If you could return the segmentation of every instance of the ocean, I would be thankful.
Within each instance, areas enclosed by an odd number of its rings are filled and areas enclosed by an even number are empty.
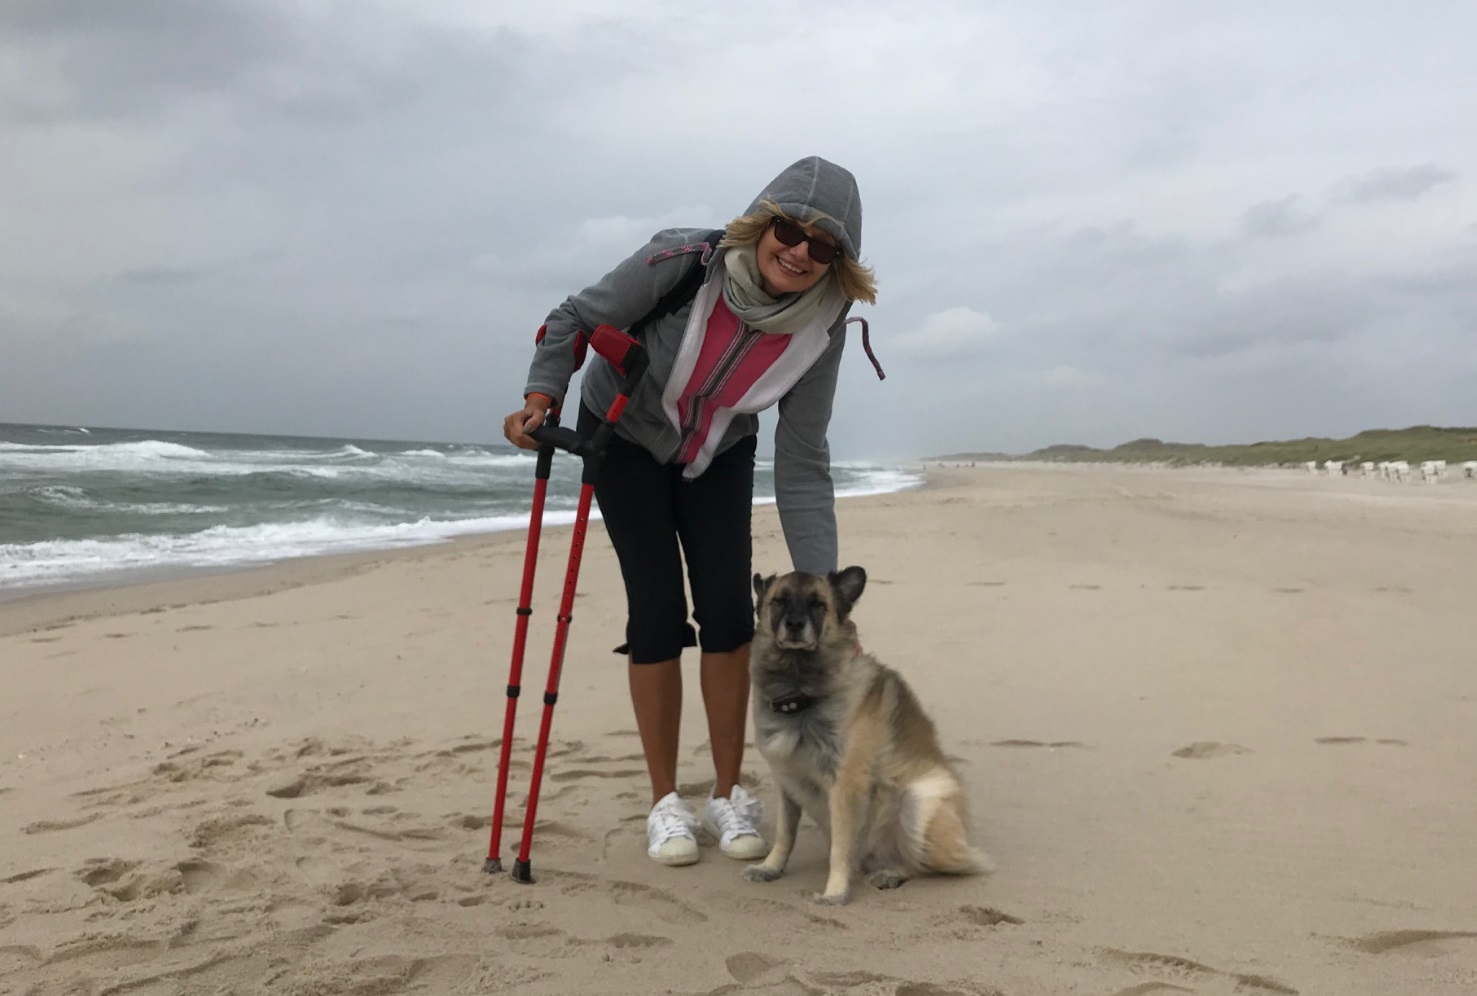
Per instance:
[[[534,482],[534,456],[505,444],[470,444],[207,433],[0,423],[0,598],[62,587],[84,587],[255,566],[299,557],[430,544],[465,534],[527,529]],[[845,461],[832,466],[837,493],[846,496],[900,491],[921,483],[921,474],[907,467]],[[545,526],[575,521],[581,462],[563,451],[556,453],[545,502]],[[772,464],[761,459],[756,469],[756,503],[773,502]]]

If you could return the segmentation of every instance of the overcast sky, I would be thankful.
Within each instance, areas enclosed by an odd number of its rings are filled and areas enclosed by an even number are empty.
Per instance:
[[[1352,433],[1364,428],[1477,423],[1477,3],[1453,2],[908,2],[838,4],[451,0],[5,0],[0,5],[0,421],[499,442],[501,417],[519,405],[534,333],[548,311],[666,226],[719,226],[741,212],[771,175],[802,155],[823,154],[857,174],[865,212],[863,258],[878,272],[878,304],[860,307],[887,380],[879,381],[852,325],[831,439],[837,459],[908,457],[967,448],[1019,452],[1054,443],[1115,444],[1143,436],[1213,443]]]

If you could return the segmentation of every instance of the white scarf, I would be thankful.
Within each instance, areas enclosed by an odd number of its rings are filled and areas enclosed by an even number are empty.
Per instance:
[[[725,249],[723,295],[730,310],[750,327],[766,333],[789,334],[803,327],[825,310],[834,306],[844,298],[834,271],[830,269],[823,278],[805,292],[774,297],[764,290],[757,263],[756,249],[752,246],[730,246]]]

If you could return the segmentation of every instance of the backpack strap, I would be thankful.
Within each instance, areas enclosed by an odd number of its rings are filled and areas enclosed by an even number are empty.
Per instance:
[[[654,254],[646,259],[647,265],[654,265],[665,260],[695,252],[702,252],[699,260],[691,265],[675,285],[660,298],[649,312],[630,326],[627,333],[638,339],[650,324],[675,312],[694,299],[706,276],[706,265],[718,243],[725,233],[725,229],[718,229],[708,232],[704,241],[691,243]]]

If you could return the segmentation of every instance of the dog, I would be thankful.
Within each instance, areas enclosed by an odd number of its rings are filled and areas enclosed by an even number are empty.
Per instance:
[[[774,844],[764,860],[743,869],[746,880],[766,883],[783,876],[792,851],[801,814],[806,814],[829,836],[829,872],[824,892],[812,895],[816,902],[833,906],[848,903],[858,871],[876,888],[895,888],[922,874],[972,875],[995,871],[993,859],[968,841],[968,814],[963,784],[939,744],[936,728],[903,677],[861,649],[850,613],[867,583],[864,569],[855,565],[823,575],[795,571],[781,576],[755,574],[756,630],[750,653],[751,704],[756,749],[765,759],[780,790]]]

